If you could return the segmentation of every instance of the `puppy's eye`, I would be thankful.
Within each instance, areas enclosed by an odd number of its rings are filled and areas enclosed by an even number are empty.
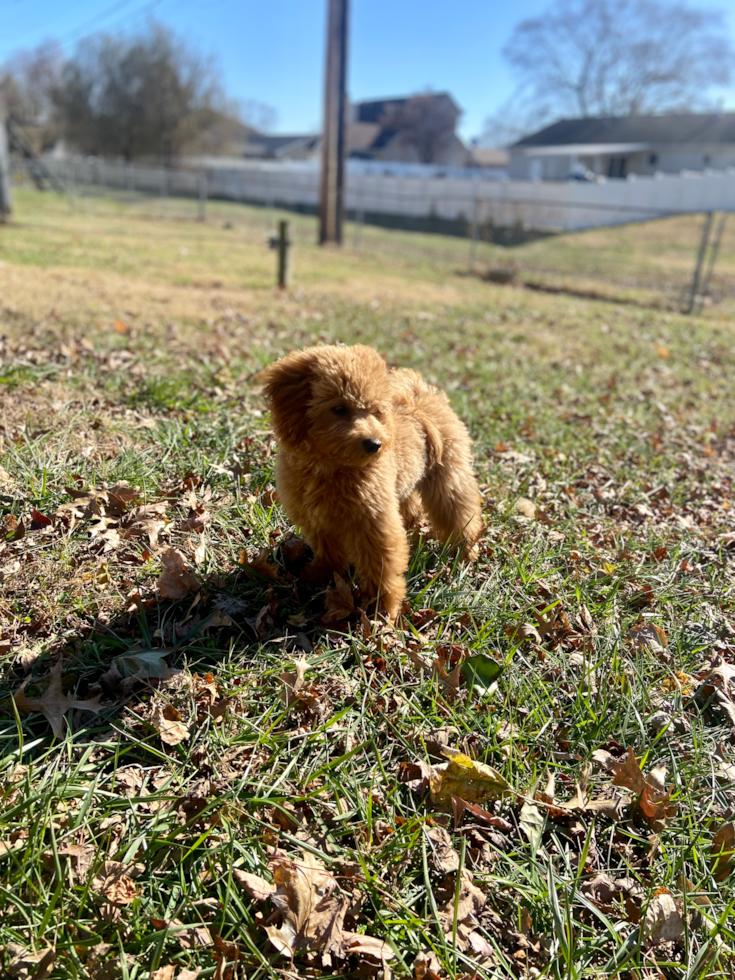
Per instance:
[[[337,405],[332,408],[333,413],[338,416],[345,416],[348,412],[347,406],[343,405]]]

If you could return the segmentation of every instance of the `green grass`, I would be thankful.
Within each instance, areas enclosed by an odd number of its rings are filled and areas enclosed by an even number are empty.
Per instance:
[[[727,977],[733,973],[733,877],[718,875],[712,856],[714,836],[733,820],[735,788],[713,753],[733,762],[732,724],[708,695],[692,697],[712,663],[735,663],[735,600],[732,558],[735,330],[717,309],[692,319],[651,307],[598,302],[482,283],[426,258],[401,248],[408,236],[371,230],[384,244],[357,254],[324,253],[300,239],[293,291],[279,297],[270,288],[273,258],[249,228],[159,220],[102,207],[69,213],[64,203],[21,192],[14,224],[0,230],[0,324],[3,335],[0,497],[5,533],[0,546],[0,684],[41,698],[54,663],[63,655],[62,690],[71,699],[102,696],[101,715],[69,711],[58,739],[41,712],[16,713],[7,695],[0,706],[0,971],[27,954],[55,949],[54,977],[149,977],[167,964],[224,977],[223,959],[237,957],[237,976],[372,976],[383,969],[369,955],[353,953],[325,965],[319,950],[280,957],[264,930],[272,908],[237,882],[245,871],[271,880],[273,847],[298,861],[312,854],[335,878],[333,900],[350,900],[344,929],[388,942],[396,976],[422,975],[416,957],[450,977]],[[411,611],[396,631],[350,623],[324,626],[325,594],[302,583],[284,542],[290,526],[271,496],[275,451],[255,374],[289,347],[320,341],[368,342],[445,388],[473,435],[488,527],[479,561],[467,569],[426,538],[414,543],[408,593]],[[499,771],[515,793],[531,798],[555,775],[557,804],[568,800],[589,766],[589,798],[630,796],[592,756],[602,748],[620,759],[631,745],[645,773],[665,764],[675,812],[654,828],[632,799],[616,818],[538,804],[542,825],[534,836],[517,795],[484,802],[496,825],[465,812],[459,822],[404,780],[415,761],[438,764],[440,739]],[[107,549],[90,535],[90,521],[31,529],[32,508],[52,518],[72,487],[102,487],[103,481],[136,485],[144,503],[169,501],[160,543],[184,550],[202,586],[198,600],[161,601],[155,588],[162,562],[144,535]],[[169,680],[131,683],[105,676],[115,656],[153,648],[183,672]],[[481,652],[504,667],[494,689],[454,688],[443,679],[457,661]],[[659,889],[669,889],[685,923],[681,936],[656,946],[647,937],[645,919]],[[178,745],[166,745],[153,722],[162,704],[172,705],[190,732]],[[665,630],[668,648],[636,650],[626,633],[642,620]],[[132,901],[110,903],[110,860],[128,866]],[[464,908],[458,861],[485,900],[465,924],[454,910]],[[631,880],[612,902],[594,904],[591,883],[600,875]],[[209,517],[204,554],[193,555],[202,537],[186,528],[192,492]],[[571,257],[598,239],[570,236],[553,241],[571,273],[585,274]],[[289,705],[280,676],[302,657],[309,661],[303,686]],[[278,579],[254,576],[246,565],[264,548],[276,563]],[[633,232],[599,238],[587,262],[600,262]],[[533,520],[515,509],[520,496],[535,502]],[[443,828],[456,856],[442,857]],[[650,723],[664,711],[668,727]]]

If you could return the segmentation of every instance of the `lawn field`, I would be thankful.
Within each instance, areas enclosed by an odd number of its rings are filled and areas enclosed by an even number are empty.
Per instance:
[[[652,270],[690,269],[698,219],[560,237],[483,255],[488,264],[511,261],[550,284],[614,282],[610,301],[494,284],[463,274],[467,248],[427,237],[365,228],[362,250],[320,250],[310,242],[314,219],[294,218],[293,285],[277,293],[266,211],[213,204],[204,223],[163,218],[99,201],[78,204],[21,189],[12,221],[0,233],[0,976],[142,980],[265,977],[692,978],[735,976],[735,330],[725,301],[687,318],[654,294]],[[367,615],[352,582],[316,589],[302,579],[305,547],[278,505],[273,480],[276,447],[259,386],[259,369],[294,347],[321,342],[372,343],[395,365],[415,368],[446,390],[473,437],[486,525],[479,560],[469,568],[442,551],[426,527],[413,540],[407,604],[395,629]]]

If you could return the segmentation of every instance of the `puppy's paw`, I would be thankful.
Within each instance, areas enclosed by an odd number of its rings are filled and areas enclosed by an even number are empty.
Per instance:
[[[462,559],[469,562],[475,562],[479,556],[479,547],[478,543],[470,544],[466,542],[462,550]]]
[[[301,578],[308,583],[315,585],[323,585],[330,581],[334,570],[323,563],[313,560],[306,563],[301,571]]]

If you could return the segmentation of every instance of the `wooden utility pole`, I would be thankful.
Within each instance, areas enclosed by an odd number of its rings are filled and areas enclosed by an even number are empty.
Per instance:
[[[341,244],[344,204],[345,109],[346,91],[348,0],[328,0],[328,12],[324,116],[322,143],[322,161],[319,244]]]
[[[2,95],[0,93],[0,223],[5,221],[11,210],[11,194],[9,146],[6,125],[5,107]]]

